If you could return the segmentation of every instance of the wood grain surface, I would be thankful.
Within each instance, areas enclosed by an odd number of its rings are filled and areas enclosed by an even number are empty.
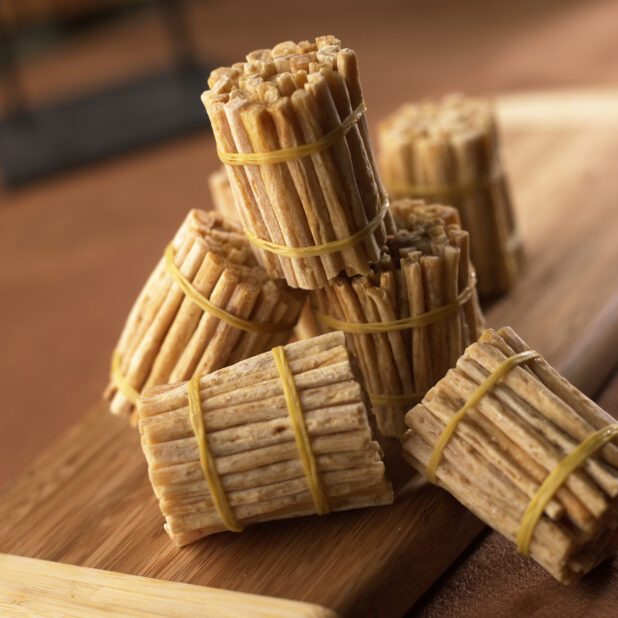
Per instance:
[[[179,618],[191,618],[205,613],[223,618],[337,618],[334,612],[316,605],[207,587],[165,581],[90,568],[4,554],[0,554],[0,610],[3,616],[53,615],[65,618],[124,617],[131,616]]]
[[[248,529],[240,535],[222,533],[178,551],[162,531],[162,520],[150,488],[135,431],[97,405],[34,463],[0,498],[0,551],[154,577],[317,603],[346,615],[400,615],[413,603],[481,530],[481,524],[444,492],[418,482],[397,458],[397,444],[388,446],[388,465],[398,494],[394,506],[265,524]],[[506,134],[506,152],[529,263],[527,271],[510,295],[494,305],[487,313],[489,326],[510,325],[584,391],[591,393],[610,375],[618,357],[617,305],[618,301],[618,231],[613,184],[618,172],[618,141],[614,132],[595,127],[573,125],[559,130],[519,126]]]
[[[388,595],[388,608],[401,615],[482,528],[481,524],[447,495],[427,486],[415,492],[406,487],[394,506],[268,523],[249,528],[241,534],[223,533],[178,550],[163,531],[161,516],[149,483],[137,433],[99,404],[4,494],[0,503],[0,551],[116,571],[318,603],[347,615],[381,614],[384,594]],[[410,472],[401,464],[395,466],[395,480],[399,487]],[[452,534],[446,543],[442,527],[447,523]]]

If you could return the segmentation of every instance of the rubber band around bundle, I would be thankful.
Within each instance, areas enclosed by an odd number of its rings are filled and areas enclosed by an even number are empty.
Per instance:
[[[458,424],[468,411],[475,405],[495,386],[497,382],[516,366],[541,357],[539,353],[533,350],[528,350],[509,357],[499,364],[494,371],[489,374],[472,393],[465,403],[453,417],[449,420],[435,445],[427,466],[426,473],[427,478],[431,483],[436,484],[436,472],[438,467],[445,447],[452,436]]]
[[[353,126],[362,118],[366,111],[366,106],[363,100],[342,122],[342,123],[318,140],[314,142],[293,147],[263,152],[239,153],[223,152],[217,147],[218,156],[225,165],[257,165],[282,163],[302,158],[316,154],[331,146],[346,135]]]
[[[560,462],[548,475],[528,505],[521,522],[517,537],[517,550],[521,553],[528,555],[531,541],[537,524],[547,504],[570,474],[588,458],[608,442],[618,437],[618,422],[607,426],[592,434],[577,446],[566,456]]]
[[[121,370],[121,359],[119,351],[115,350],[113,354],[112,361],[111,371],[110,375],[113,383],[124,396],[124,397],[134,405],[137,405],[140,394],[128,381],[123,374]]]
[[[382,333],[426,326],[455,312],[465,303],[471,299],[474,291],[475,283],[473,282],[465,288],[452,302],[419,315],[392,321],[359,323],[340,320],[316,311],[316,316],[322,324],[331,328],[353,334],[367,334]]]
[[[188,383],[189,418],[193,432],[198,443],[201,467],[217,512],[226,528],[233,532],[240,532],[244,529],[239,525],[226,497],[212,455],[209,449],[203,419],[203,414],[199,386],[201,376],[195,375]]]
[[[446,197],[455,198],[474,193],[497,182],[504,177],[504,170],[501,162],[496,162],[487,176],[472,181],[441,185],[418,185],[396,184],[389,187],[394,196],[409,196],[421,198],[440,197]]]
[[[398,394],[398,395],[375,393],[369,393],[369,395],[371,402],[374,406],[398,406],[407,405],[411,406],[421,401],[425,393]]]
[[[290,418],[301,462],[318,515],[327,514],[331,511],[317,471],[317,466],[309,438],[301,407],[300,401],[292,373],[288,364],[283,346],[279,346],[272,349],[272,354],[279,373]]]
[[[179,286],[185,295],[204,311],[225,322],[231,326],[250,332],[267,334],[283,332],[293,328],[294,324],[282,325],[277,325],[246,320],[234,315],[215,305],[194,288],[192,284],[182,273],[174,262],[175,250],[170,242],[165,251],[166,268],[168,273]]]
[[[252,232],[245,229],[244,232],[248,240],[254,245],[263,250],[282,256],[290,258],[304,258],[317,257],[330,254],[352,248],[364,240],[380,226],[388,208],[388,200],[381,208],[377,215],[363,228],[350,236],[346,238],[318,245],[313,245],[305,247],[290,247],[262,239],[257,236]]]

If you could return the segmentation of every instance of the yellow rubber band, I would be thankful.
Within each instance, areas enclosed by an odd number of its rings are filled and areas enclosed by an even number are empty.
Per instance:
[[[245,235],[252,244],[268,252],[291,258],[303,258],[316,257],[346,250],[353,247],[365,239],[377,229],[382,222],[388,208],[388,203],[385,203],[376,216],[364,227],[352,235],[346,238],[322,244],[303,247],[290,247],[262,239],[249,230],[244,230]]]
[[[394,196],[410,196],[422,198],[435,197],[460,197],[474,193],[500,180],[504,175],[503,169],[501,164],[497,163],[491,171],[486,177],[472,181],[457,183],[446,185],[416,185],[396,184],[390,188]]]
[[[475,405],[495,386],[497,382],[516,366],[541,357],[539,353],[533,350],[529,350],[516,354],[508,358],[498,365],[494,371],[475,389],[466,402],[454,416],[450,419],[436,443],[427,466],[426,475],[428,479],[431,483],[436,483],[436,472],[440,462],[443,451],[454,432],[458,424],[467,412]]]
[[[317,470],[317,466],[315,461],[302,411],[298,394],[292,373],[287,362],[283,346],[272,348],[272,352],[282,385],[300,458],[310,491],[318,514],[328,514],[330,510]]]
[[[116,349],[113,354],[111,372],[111,377],[112,381],[117,388],[125,397],[129,401],[134,405],[137,405],[140,394],[127,380],[123,374],[120,367],[121,361],[119,352]]]
[[[235,532],[240,532],[244,529],[239,525],[230,506],[223,488],[213,459],[209,449],[203,421],[203,414],[200,396],[200,375],[195,375],[188,384],[189,418],[199,449],[201,467],[217,512],[223,523],[228,530]]]
[[[369,393],[369,395],[371,402],[374,406],[390,406],[413,405],[421,401],[425,393],[416,393],[396,395],[375,393]]]
[[[215,305],[194,288],[192,284],[182,273],[174,262],[175,251],[171,243],[165,249],[166,270],[169,274],[179,286],[185,295],[204,311],[234,327],[247,331],[257,333],[275,333],[287,331],[293,328],[293,324],[281,326],[265,323],[248,321],[234,315]]]
[[[457,297],[454,301],[443,306],[418,315],[393,321],[359,323],[340,320],[319,312],[315,312],[316,317],[325,325],[335,330],[339,330],[353,334],[365,334],[382,333],[426,326],[435,322],[455,312],[465,303],[471,299],[474,291],[474,282],[465,288]]]
[[[521,521],[517,537],[517,550],[528,556],[531,541],[537,524],[547,504],[551,500],[555,493],[571,473],[589,457],[608,442],[618,437],[618,422],[603,428],[592,434],[571,451],[550,473],[532,498]]]
[[[315,142],[293,147],[258,153],[230,153],[221,151],[217,148],[218,156],[223,163],[229,165],[256,165],[281,163],[302,158],[316,154],[329,147],[345,136],[354,125],[362,118],[366,111],[366,106],[364,101],[343,120],[340,125]]]

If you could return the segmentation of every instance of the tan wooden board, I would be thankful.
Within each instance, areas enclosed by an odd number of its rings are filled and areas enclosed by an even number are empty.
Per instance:
[[[398,494],[394,506],[263,524],[248,529],[240,535],[225,532],[178,551],[162,531],[162,520],[146,476],[146,468],[135,431],[97,405],[0,496],[0,551],[158,578],[317,603],[345,615],[400,615],[413,604],[482,529],[481,524],[443,491],[408,480],[412,472],[397,459],[397,444],[389,446],[388,465]],[[529,262],[528,270],[511,294],[492,306],[487,315],[489,326],[511,325],[535,348],[584,391],[593,394],[612,371],[618,358],[618,220],[615,199],[618,170],[618,136],[614,128],[578,123],[543,130],[533,118],[528,128],[519,115],[512,128],[505,127],[505,150]]]
[[[316,605],[201,586],[173,582],[5,554],[0,554],[0,611],[3,616],[59,615],[68,618],[115,616],[127,616],[191,618],[198,615],[213,615],[230,618],[337,618],[334,612]]]

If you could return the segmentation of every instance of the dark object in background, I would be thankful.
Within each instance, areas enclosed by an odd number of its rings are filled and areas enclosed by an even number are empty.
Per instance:
[[[201,92],[205,89],[209,68],[196,62],[182,15],[182,0],[158,0],[158,4],[165,22],[176,59],[172,68],[48,106],[30,109],[19,85],[19,70],[8,31],[0,31],[0,53],[4,56],[3,61],[6,85],[2,90],[6,93],[9,112],[0,122],[0,173],[6,186],[13,187],[96,160],[192,131],[208,129],[209,123],[200,99]]]

